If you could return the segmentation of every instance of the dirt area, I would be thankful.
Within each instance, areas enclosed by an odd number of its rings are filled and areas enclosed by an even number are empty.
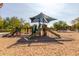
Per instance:
[[[5,56],[5,55],[8,56],[72,56],[79,55],[79,33],[75,32],[69,32],[65,33],[58,33],[60,34],[62,38],[60,39],[56,39],[56,41],[47,43],[41,43],[43,42],[35,43],[31,43],[31,44],[29,47],[28,44],[18,44],[13,46],[9,48],[6,48],[9,46],[17,42],[17,40],[21,39],[19,38],[0,38],[0,55]],[[49,32],[48,36],[49,34],[52,38],[53,37]],[[60,44],[61,43],[63,44]]]

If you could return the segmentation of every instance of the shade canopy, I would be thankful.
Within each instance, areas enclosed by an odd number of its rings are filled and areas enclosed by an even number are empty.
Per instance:
[[[38,22],[47,23],[51,21],[56,20],[56,19],[48,16],[42,13],[39,14],[35,16],[30,18],[32,23],[34,22]]]

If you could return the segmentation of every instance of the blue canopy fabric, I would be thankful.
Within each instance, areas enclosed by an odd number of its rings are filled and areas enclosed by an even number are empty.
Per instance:
[[[35,16],[30,18],[32,23],[35,22],[37,22],[48,23],[51,21],[56,20],[56,19],[48,16],[42,13],[39,14]]]

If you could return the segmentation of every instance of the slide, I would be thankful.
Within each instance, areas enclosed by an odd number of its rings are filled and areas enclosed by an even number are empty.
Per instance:
[[[60,35],[54,32],[48,28],[47,27],[47,31],[48,31],[53,34],[59,38],[61,38]]]

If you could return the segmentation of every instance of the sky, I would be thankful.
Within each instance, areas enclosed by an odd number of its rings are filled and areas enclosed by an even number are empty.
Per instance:
[[[0,14],[3,18],[17,16],[15,17],[22,18],[25,20],[30,23],[30,17],[32,17],[36,15],[37,15],[42,12],[43,13],[53,18],[56,18],[58,20],[53,21],[48,24],[50,26],[52,26],[52,23],[56,22],[60,20],[66,21],[69,25],[71,25],[71,21],[78,17],[79,17],[79,4],[77,3],[5,3],[1,9],[0,7]]]

